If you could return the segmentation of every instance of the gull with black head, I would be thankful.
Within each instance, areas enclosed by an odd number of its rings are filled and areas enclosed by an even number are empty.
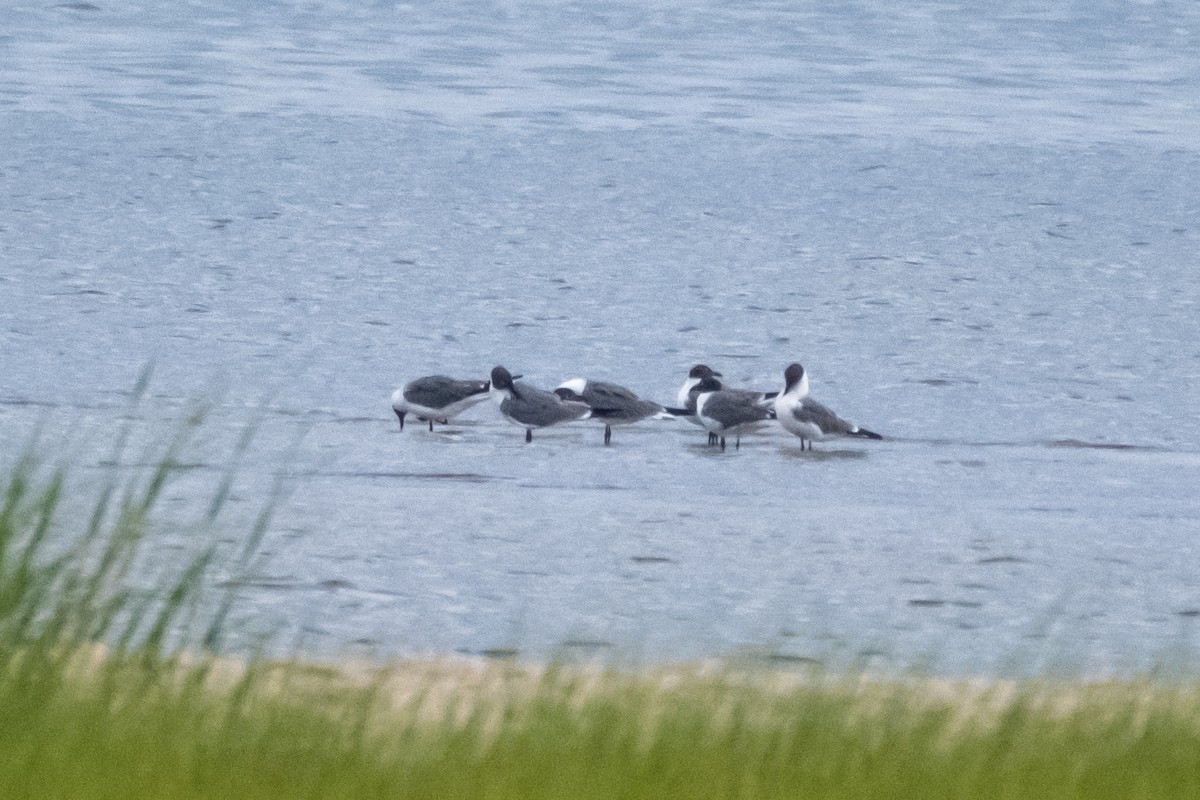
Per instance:
[[[723,375],[705,364],[696,364],[692,368],[677,394],[677,407],[665,409],[672,415],[683,417],[696,424],[705,427],[703,423],[696,414],[696,407],[701,381],[710,390],[719,390],[737,393],[754,404],[770,409],[777,392],[763,392],[747,389],[736,389],[725,386],[721,379]],[[708,442],[711,446],[718,441],[719,435],[709,430]]]
[[[406,415],[412,414],[422,421],[428,421],[431,432],[435,421],[446,424],[453,418],[478,403],[487,399],[489,395],[489,381],[462,380],[440,375],[434,375],[414,379],[393,393],[391,399],[392,407],[403,431]]]
[[[533,429],[590,417],[592,410],[586,403],[561,399],[557,394],[539,389],[522,382],[518,383],[507,369],[497,365],[491,372],[491,394],[498,404],[502,415],[511,422],[526,428],[525,442],[531,442]]]
[[[708,377],[721,378],[722,374],[714,370],[706,364],[696,364],[690,369],[687,377],[677,393],[676,404],[680,407],[687,408],[690,402],[694,407],[694,398],[693,389],[699,384],[701,380]]]
[[[827,407],[811,398],[808,374],[800,364],[794,362],[785,369],[785,390],[773,401],[776,417],[784,428],[801,439],[801,450],[805,449],[806,440],[810,451],[814,440],[824,440],[844,436],[848,436],[878,440],[884,438],[879,434],[863,428],[842,418]]]
[[[773,416],[772,410],[761,403],[761,396],[755,398],[757,393],[740,390],[722,389],[719,381],[711,375],[701,379],[694,389],[696,393],[695,407],[697,420],[719,441],[721,451],[726,450],[726,436],[735,436],[735,449],[740,448],[740,435],[754,430]]]

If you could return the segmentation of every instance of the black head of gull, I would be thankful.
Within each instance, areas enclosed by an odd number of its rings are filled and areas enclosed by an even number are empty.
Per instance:
[[[706,364],[698,363],[690,369],[687,377],[677,393],[676,402],[676,408],[671,408],[667,411],[676,416],[681,416],[696,425],[702,425],[695,414],[696,388],[702,379],[709,378],[716,379],[722,377],[721,373],[714,370]],[[707,442],[711,445],[717,442],[717,436],[709,431]],[[717,381],[718,388],[722,388],[719,381]]]
[[[697,387],[702,379],[711,379],[719,389],[726,389],[743,392],[754,396],[758,402],[769,406],[778,393],[774,392],[765,392],[749,389],[734,389],[726,385],[718,379],[722,377],[722,373],[716,371],[704,364],[698,364],[693,366],[677,394],[677,405],[685,408],[694,403]],[[710,382],[708,386],[714,385]]]
[[[406,414],[413,414],[423,421],[428,421],[431,432],[435,421],[445,424],[451,419],[477,403],[487,399],[489,390],[489,382],[485,380],[463,380],[440,375],[432,375],[412,380],[393,393],[391,399],[393,409],[403,431]]]
[[[740,448],[740,435],[752,431],[772,416],[772,411],[761,403],[761,394],[749,391],[721,389],[719,381],[710,376],[702,379],[696,386],[696,417],[705,428],[718,439],[721,449],[725,449],[727,436],[735,436],[735,448]]]
[[[809,396],[810,388],[808,374],[800,364],[792,363],[784,370],[785,390],[776,397],[774,404],[776,417],[784,428],[801,439],[801,449],[805,449],[805,442],[811,451],[813,441],[848,436],[872,439],[882,439],[881,435],[858,426],[842,418],[830,409]]]
[[[524,383],[517,383],[509,371],[500,365],[491,371],[491,393],[496,400],[503,416],[510,421],[526,428],[526,442],[531,442],[533,429],[586,418],[592,413],[588,405],[582,402],[565,400],[553,393],[536,388]]]
[[[721,373],[717,372],[707,365],[703,364],[696,364],[690,369],[687,377],[677,393],[676,402],[677,406],[682,407],[687,407],[689,395],[696,385],[703,379],[707,377],[714,377],[718,378],[722,377]]]
[[[809,384],[807,374],[802,365],[796,363],[792,363],[784,370],[785,388],[783,394],[793,394],[799,397],[803,397],[809,395]]]
[[[561,383],[553,392],[564,400],[582,402],[588,405],[591,410],[591,417],[605,423],[604,444],[611,444],[612,426],[630,424],[652,416],[662,414],[664,410],[660,404],[641,399],[628,388],[613,383],[576,378]]]

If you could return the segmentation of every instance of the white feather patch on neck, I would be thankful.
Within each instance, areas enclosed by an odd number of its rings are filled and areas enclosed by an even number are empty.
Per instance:
[[[574,378],[561,383],[558,388],[567,389],[578,395],[582,395],[587,385],[587,380],[583,378]]]

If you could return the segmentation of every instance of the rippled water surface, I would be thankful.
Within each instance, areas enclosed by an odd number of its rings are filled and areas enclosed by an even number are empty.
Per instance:
[[[241,586],[243,623],[275,625],[312,653],[506,652],[660,659],[757,652],[773,658],[990,671],[1049,662],[1099,673],[1137,670],[1193,650],[1200,595],[1194,564],[1200,478],[1200,270],[1200,10],[1192,3],[869,4],[243,3],[214,0],[170,5],[94,2],[11,6],[0,12],[0,435],[9,452],[33,435],[69,438],[84,472],[104,461],[143,366],[155,364],[150,394],[137,409],[147,431],[168,430],[196,397],[217,397],[196,472],[218,474],[244,424],[258,426],[234,499],[250,513],[283,473],[293,490],[278,508],[259,570]],[[781,429],[769,429],[720,454],[689,423],[659,420],[617,430],[610,448],[593,422],[538,433],[532,446],[488,404],[445,429],[398,428],[387,398],[405,379],[436,372],[483,378],[497,362],[546,387],[579,375],[615,381],[667,403],[694,362],[710,362],[735,383],[775,389],[792,360],[810,369],[814,395],[889,439],[822,443],[810,454]]]

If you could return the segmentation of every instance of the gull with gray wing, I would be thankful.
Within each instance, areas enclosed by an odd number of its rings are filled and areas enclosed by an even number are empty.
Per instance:
[[[575,378],[561,384],[553,392],[563,399],[586,403],[591,409],[591,418],[605,423],[604,443],[609,446],[612,436],[612,426],[630,424],[652,416],[663,414],[664,410],[660,404],[640,398],[628,388],[613,383]]]
[[[757,393],[740,390],[721,389],[719,381],[711,375],[702,379],[694,388],[696,395],[696,417],[705,428],[718,439],[721,450],[725,450],[727,436],[735,436],[735,449],[740,448],[740,436],[753,430],[774,415],[771,409],[761,404],[761,394],[756,398]]]
[[[489,381],[462,380],[440,375],[434,375],[415,379],[393,393],[391,399],[392,407],[403,431],[406,415],[412,414],[422,421],[428,421],[431,432],[435,421],[445,424],[451,419],[476,404],[488,398]]]
[[[533,429],[589,417],[592,411],[586,403],[564,400],[556,394],[533,387],[523,382],[517,383],[507,369],[497,365],[491,372],[491,394],[498,404],[502,415],[511,422],[526,428],[525,442],[531,442]]]
[[[671,415],[683,417],[693,423],[704,427],[703,423],[696,414],[696,406],[700,383],[705,380],[705,386],[720,390],[738,393],[754,404],[770,409],[777,392],[762,392],[746,389],[735,389],[725,386],[720,379],[723,375],[705,364],[696,364],[690,370],[688,376],[677,393],[677,407],[665,409]],[[715,444],[719,438],[717,434],[709,430],[708,441],[710,445]]]
[[[794,362],[785,369],[785,390],[776,397],[774,404],[776,417],[784,428],[801,439],[801,450],[805,448],[806,440],[811,451],[813,441],[848,436],[880,440],[883,436],[843,419],[830,409],[809,397],[809,383],[808,374],[800,364]]]

